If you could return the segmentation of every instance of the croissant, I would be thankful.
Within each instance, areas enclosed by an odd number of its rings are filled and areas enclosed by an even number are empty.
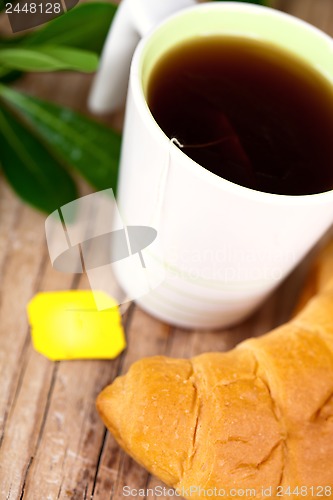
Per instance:
[[[306,498],[324,497],[333,498],[333,244],[330,244],[321,255],[312,272],[302,300],[305,306],[291,321],[260,338],[246,340],[228,353],[207,353],[188,360],[159,356],[143,359],[133,364],[127,374],[118,378],[100,394],[97,400],[97,408],[103,421],[125,451],[149,471],[174,488],[185,498],[196,499],[211,496],[223,496],[227,498],[279,498],[296,496]]]

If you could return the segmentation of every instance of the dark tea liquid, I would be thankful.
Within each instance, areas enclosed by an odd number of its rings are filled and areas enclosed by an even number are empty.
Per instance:
[[[274,46],[245,38],[218,36],[208,36],[191,40],[177,46],[164,55],[154,68],[148,84],[148,104],[155,119],[168,138],[175,138],[182,144],[184,153],[204,167],[219,176],[241,185],[264,192],[289,195],[299,195],[319,193],[333,189],[333,89],[322,76],[300,59]]]

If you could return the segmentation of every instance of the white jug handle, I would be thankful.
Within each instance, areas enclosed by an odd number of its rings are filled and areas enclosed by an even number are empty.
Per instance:
[[[89,98],[89,106],[92,111],[98,113],[115,111],[123,106],[126,98],[130,67],[133,54],[140,39],[162,20],[178,10],[195,5],[197,0],[123,0],[118,8],[109,31],[102,54],[99,69],[95,77]]]

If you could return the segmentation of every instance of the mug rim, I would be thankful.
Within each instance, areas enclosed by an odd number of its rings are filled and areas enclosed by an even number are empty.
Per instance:
[[[160,143],[165,149],[169,148],[170,154],[174,155],[190,171],[195,171],[196,175],[202,177],[203,181],[211,183],[218,187],[223,187],[234,194],[257,202],[260,201],[275,204],[306,205],[326,203],[333,199],[333,188],[325,192],[301,195],[294,195],[270,193],[253,189],[230,181],[210,171],[189,157],[173,143],[161,128],[155,119],[147,103],[143,87],[142,72],[144,51],[151,39],[158,31],[182,17],[190,14],[194,11],[232,11],[236,14],[238,12],[265,12],[273,18],[278,18],[292,23],[305,31],[310,31],[316,36],[327,42],[333,48],[333,38],[323,31],[308,22],[289,14],[270,7],[233,1],[227,1],[222,3],[210,1],[185,8],[167,17],[145,35],[137,45],[131,64],[129,85],[132,91],[132,95],[145,124],[156,141]],[[333,83],[326,79],[331,84],[333,92]],[[244,33],[244,37],[248,37],[248,34]],[[321,73],[325,79],[325,74]]]

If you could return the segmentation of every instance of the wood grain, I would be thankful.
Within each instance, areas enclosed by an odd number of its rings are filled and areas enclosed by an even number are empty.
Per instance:
[[[0,312],[0,499],[12,500],[17,499],[45,500],[68,499],[120,500],[124,497],[122,489],[125,485],[135,488],[153,488],[163,485],[123,453],[101,423],[95,409],[95,399],[100,390],[121,373],[125,373],[132,362],[144,356],[159,354],[181,357],[188,357],[207,351],[228,350],[246,337],[260,335],[290,317],[307,264],[299,267],[256,313],[245,323],[231,329],[217,332],[188,331],[170,327],[149,316],[132,304],[123,318],[129,348],[115,361],[82,361],[53,363],[35,352],[31,345],[26,313],[26,304],[38,290],[56,290],[88,287],[85,278],[58,273],[50,266],[44,236],[44,217],[28,207],[22,205],[1,177],[0,182],[0,277],[1,281]],[[87,113],[86,100],[92,77],[68,73],[56,75],[27,75],[18,86],[39,97],[50,99]],[[311,22],[327,32],[333,33],[333,4],[331,0],[276,0],[275,6]],[[98,119],[120,128],[123,119],[121,113],[117,116],[106,116]],[[8,30],[4,16],[0,26]],[[82,186],[82,193],[87,192],[87,186]]]

